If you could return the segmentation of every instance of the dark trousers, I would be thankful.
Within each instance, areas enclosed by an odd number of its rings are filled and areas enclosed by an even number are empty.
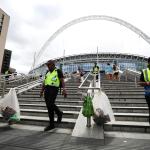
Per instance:
[[[62,113],[61,112],[57,106],[56,106],[55,102],[59,89],[55,87],[47,86],[46,87],[44,92],[44,96],[46,104],[48,111],[48,113],[50,121],[50,126],[54,126],[54,111],[58,116]]]
[[[96,74],[96,80],[98,80],[98,76],[100,75]]]
[[[145,98],[148,105],[149,115],[149,124],[150,122],[150,95],[145,95]]]

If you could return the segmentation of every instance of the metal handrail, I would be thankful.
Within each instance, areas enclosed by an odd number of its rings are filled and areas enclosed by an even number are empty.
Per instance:
[[[15,87],[16,93],[19,94],[27,90],[39,85],[42,84],[43,80],[44,79],[39,79],[34,81],[33,81],[19,86]]]
[[[79,90],[83,89],[87,89],[88,91],[87,92],[87,96],[95,97],[94,96],[95,89],[96,90],[101,90],[100,77],[100,72],[98,75],[98,84],[96,84],[96,74],[94,74],[91,72],[90,72],[83,81],[78,88]],[[87,117],[87,125],[85,126],[90,127],[91,127],[91,117]],[[89,87],[85,86],[83,86],[86,81],[90,82],[90,86]],[[91,76],[94,78],[91,80],[91,81],[87,79]],[[98,85],[98,87],[95,86]]]
[[[94,74],[90,72],[89,72],[85,79],[83,81],[78,88],[81,89],[93,89],[100,90],[101,88],[100,79],[100,75],[99,73],[98,83],[98,87],[93,87],[83,86],[84,84],[88,79],[88,78],[90,75],[93,76],[93,80],[94,84],[96,81],[95,76],[96,78],[96,74]]]
[[[12,73],[12,74],[7,74],[7,75],[0,75],[0,84],[2,88],[2,96],[1,96],[3,98],[5,94],[5,90],[6,90],[6,85],[8,83],[10,84],[10,83],[13,83],[13,82],[18,82],[18,81],[21,81],[22,82],[23,79],[25,79],[25,77],[23,77],[24,76],[24,74],[19,73],[21,76],[16,76],[16,74],[15,73]],[[12,75],[14,76],[14,79],[8,79],[8,80],[6,79],[7,76],[11,76]],[[14,75],[15,75],[15,76]]]
[[[5,94],[6,83],[5,80],[0,80],[0,85],[2,88],[2,94],[1,98],[3,98]]]
[[[141,73],[138,71],[133,70],[129,69],[127,69],[122,73],[125,75],[125,79],[127,82],[128,78],[129,78],[134,81],[135,85],[136,88],[137,86],[137,82],[138,84],[137,80],[139,80],[140,76]]]

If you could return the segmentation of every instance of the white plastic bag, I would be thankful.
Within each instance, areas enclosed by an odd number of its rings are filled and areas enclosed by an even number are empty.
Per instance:
[[[9,118],[8,119],[8,121],[9,123],[13,121],[14,122],[19,121],[20,119],[20,110],[18,100],[15,89],[13,88],[11,88],[8,94],[5,95],[3,99],[0,100],[0,112],[3,116],[3,117],[5,116],[4,113],[8,113],[10,112],[10,109],[14,110],[16,113],[14,114]],[[9,108],[9,112],[7,111],[7,112],[3,110],[7,110],[6,109]],[[8,114],[7,114],[7,116],[10,115]]]
[[[115,119],[112,108],[111,107],[109,100],[107,96],[104,92],[100,91],[99,91],[95,93],[94,96],[93,100],[94,114],[93,119],[97,125],[101,125],[107,122],[112,121],[110,122],[115,121]]]

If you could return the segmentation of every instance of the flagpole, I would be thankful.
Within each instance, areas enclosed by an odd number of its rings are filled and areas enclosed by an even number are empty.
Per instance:
[[[65,54],[65,50],[64,48],[63,55],[63,63],[62,70],[64,73],[64,66]]]
[[[97,47],[97,65],[98,63],[98,45]]]

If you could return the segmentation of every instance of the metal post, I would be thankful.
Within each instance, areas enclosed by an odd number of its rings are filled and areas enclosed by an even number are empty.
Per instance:
[[[85,126],[90,127],[91,127],[91,117],[87,117],[87,125]]]
[[[87,117],[87,125],[85,126],[90,127],[91,127],[91,117]],[[87,96],[90,96],[90,93],[87,93]]]
[[[96,74],[97,76],[96,72],[94,75],[93,86],[94,87],[96,87]]]
[[[5,90],[6,82],[4,81],[1,83],[3,84],[2,87],[2,98],[3,98],[5,94]]]
[[[136,74],[135,77],[135,87],[137,87],[137,83]]]
[[[125,72],[125,81],[127,81],[127,69]]]

